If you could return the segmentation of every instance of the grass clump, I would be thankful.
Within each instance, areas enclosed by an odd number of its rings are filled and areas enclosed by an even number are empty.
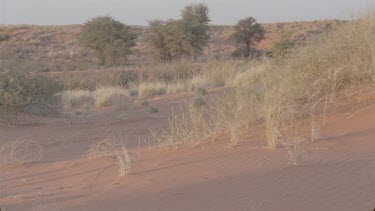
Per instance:
[[[166,93],[167,91],[167,86],[165,83],[161,82],[144,82],[139,84],[138,93],[140,97],[149,97],[153,96],[162,95]]]
[[[127,149],[123,143],[116,143],[109,139],[105,139],[97,142],[93,144],[89,151],[83,156],[90,159],[100,157],[112,157],[114,160],[118,170],[118,172],[120,176],[124,176],[128,174],[131,168],[132,164],[135,160],[135,158],[129,153]]]
[[[119,87],[99,87],[95,92],[95,105],[97,108],[106,107],[117,104],[122,104],[125,98],[129,97],[129,93],[126,89]]]
[[[183,145],[187,146],[194,147],[198,145],[205,139],[209,137],[211,133],[210,123],[205,117],[205,110],[201,107],[196,106],[190,102],[186,102],[186,110],[180,107],[180,112],[176,113],[173,108],[172,114],[169,120],[169,127],[160,131],[151,131],[151,139],[155,142],[155,144],[161,148],[177,147]]]
[[[36,142],[30,141],[22,138],[8,143],[1,143],[0,141],[0,167],[5,166],[17,164],[21,164],[26,162],[37,161],[41,159],[43,154],[43,148]]]

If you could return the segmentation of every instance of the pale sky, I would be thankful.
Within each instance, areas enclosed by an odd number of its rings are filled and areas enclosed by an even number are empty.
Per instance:
[[[204,2],[210,7],[210,14],[214,24],[233,24],[240,19],[246,17],[251,16],[255,17],[258,21],[263,23],[272,22],[295,21],[315,20],[320,19],[345,19],[365,8],[369,3],[373,4],[375,0],[199,0],[111,0],[0,0],[0,24],[26,24],[49,25],[79,24],[84,22],[88,19],[100,15],[109,15],[129,25],[147,25],[147,20],[157,19],[179,18],[179,14],[184,5],[191,3]]]

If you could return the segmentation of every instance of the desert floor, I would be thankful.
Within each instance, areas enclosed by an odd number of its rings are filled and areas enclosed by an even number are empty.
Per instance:
[[[218,139],[215,144],[208,143],[198,147],[162,150],[153,148],[144,138],[150,129],[160,129],[168,125],[168,117],[173,106],[183,103],[188,94],[155,98],[149,103],[158,108],[160,112],[153,114],[149,113],[147,107],[137,106],[121,112],[113,108],[94,110],[82,116],[65,118],[59,117],[41,117],[29,116],[21,119],[24,123],[15,128],[0,125],[0,138],[5,141],[23,138],[36,141],[44,147],[44,155],[41,161],[0,168],[0,206],[2,211],[23,210],[78,210],[100,211],[107,210],[189,210],[284,211],[369,211],[375,209],[375,109],[371,104],[358,112],[354,112],[355,105],[346,101],[333,113],[329,115],[319,128],[319,139],[313,143],[308,141],[308,131],[305,136],[304,159],[300,165],[292,165],[286,149],[282,147],[276,150],[263,149],[264,139],[257,130],[244,135],[240,144],[234,148],[228,147],[224,137]],[[127,147],[137,159],[128,176],[120,177],[111,158],[84,159],[83,155],[95,141],[105,138],[117,138],[127,139]]]

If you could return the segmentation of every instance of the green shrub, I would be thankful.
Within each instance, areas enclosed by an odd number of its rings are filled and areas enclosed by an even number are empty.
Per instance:
[[[52,98],[56,93],[60,92],[62,87],[59,82],[42,76],[30,76],[24,73],[13,71],[0,71],[0,118],[6,121],[11,123],[15,123],[16,116],[19,112],[25,110],[28,106],[36,105]]]
[[[151,107],[149,110],[149,111],[151,114],[156,113],[160,112],[159,111],[158,108],[154,107]]]
[[[10,35],[8,34],[6,34],[0,33],[0,42],[4,41],[8,41],[10,39]]]

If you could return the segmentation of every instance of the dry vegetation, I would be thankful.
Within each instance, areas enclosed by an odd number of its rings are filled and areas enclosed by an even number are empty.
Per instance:
[[[135,160],[136,159],[132,156],[130,154],[123,143],[117,143],[109,139],[105,139],[97,142],[93,144],[89,151],[85,154],[85,157],[90,159],[100,157],[112,157],[115,161],[116,167],[117,165],[118,172],[120,176],[124,176],[128,174],[132,164]]]
[[[293,136],[288,135],[291,126],[301,119],[309,119],[313,122],[323,117],[328,110],[334,107],[336,97],[347,90],[373,86],[374,76],[375,23],[373,13],[342,26],[336,31],[320,36],[293,50],[282,62],[267,59],[251,63],[240,61],[235,62],[229,61],[207,65],[199,76],[194,76],[191,85],[195,86],[197,78],[201,80],[200,84],[210,84],[203,87],[209,88],[211,84],[215,86],[226,86],[233,87],[215,96],[209,96],[208,104],[199,109],[191,109],[189,105],[187,110],[180,115],[174,114],[171,118],[170,128],[155,137],[160,146],[177,146],[182,144],[195,145],[199,144],[209,136],[223,132],[228,135],[229,145],[237,145],[242,132],[254,124],[263,125],[267,142],[265,148],[274,149],[280,146],[286,146],[294,164],[300,163],[303,157],[303,146],[298,133]],[[311,128],[311,140],[316,140],[317,127],[312,123]]]
[[[67,72],[46,74],[63,82],[65,90],[61,95],[65,108],[94,106],[99,108],[130,103],[135,97],[146,98],[158,95],[195,91],[196,95],[188,101],[184,107],[173,109],[168,128],[160,132],[153,131],[151,139],[158,147],[196,146],[207,140],[214,140],[218,134],[227,134],[229,146],[238,146],[242,135],[256,125],[263,127],[266,140],[266,148],[275,149],[280,146],[286,146],[294,164],[300,163],[303,157],[303,146],[298,134],[292,137],[287,135],[292,124],[301,119],[317,119],[324,116],[325,112],[333,107],[336,96],[347,90],[373,85],[375,69],[375,20],[372,13],[337,27],[336,31],[330,31],[307,41],[294,49],[282,59],[262,58],[252,61],[238,60],[208,61],[204,63],[192,64],[184,60],[170,64],[147,65],[114,69],[106,71]],[[118,144],[108,140],[103,140],[94,145],[87,154],[86,157],[109,156],[114,157],[121,175],[127,175],[133,159],[122,143]],[[0,157],[1,165],[7,165],[19,160],[29,160],[29,156],[22,158],[17,157],[31,145],[16,141],[9,145],[1,146]],[[22,91],[15,93],[4,92],[3,101],[0,107],[4,107],[3,112],[9,113],[11,108],[20,111],[19,100],[11,98],[25,93]],[[46,86],[39,87],[32,83],[28,89],[41,90],[49,98],[56,95],[59,89],[57,85],[47,83],[45,79],[34,78]],[[206,90],[217,87],[227,87],[219,92],[206,95]],[[6,71],[0,75],[6,83],[12,80],[13,75],[8,76]],[[312,125],[311,141],[316,139],[316,127]],[[51,87],[55,87],[53,92],[46,92]],[[278,28],[286,29],[281,24]],[[23,82],[25,76],[20,76]],[[151,112],[157,112],[156,108]]]
[[[43,149],[38,143],[31,141],[28,140],[24,138],[20,138],[20,139],[12,141],[13,142],[4,143],[0,142],[0,167],[4,166],[17,164],[21,164],[26,162],[37,161],[41,159],[43,154]]]

